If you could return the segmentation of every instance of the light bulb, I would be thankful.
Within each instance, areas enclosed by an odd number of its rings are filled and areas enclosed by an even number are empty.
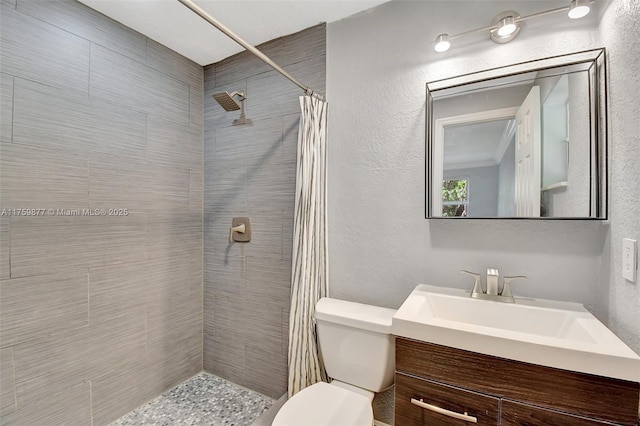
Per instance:
[[[570,5],[568,14],[569,18],[574,19],[578,19],[583,17],[587,15],[590,11],[589,0],[572,0]]]
[[[510,35],[515,32],[516,28],[515,20],[513,16],[508,16],[500,20],[498,24],[498,28],[497,32],[500,37],[505,37]]]
[[[436,37],[434,48],[435,52],[443,52],[447,51],[450,47],[450,38],[448,34],[441,34]]]

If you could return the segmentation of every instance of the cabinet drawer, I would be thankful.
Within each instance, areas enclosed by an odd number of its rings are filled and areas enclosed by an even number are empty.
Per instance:
[[[578,413],[583,416],[626,425],[636,425],[640,383],[625,381],[520,362],[428,343],[396,337],[396,371],[465,388],[499,397],[520,401],[541,407],[563,412]]]
[[[597,426],[612,425],[612,423],[595,420],[541,408],[530,405],[507,400],[502,400],[501,417],[501,426]]]
[[[499,399],[463,389],[402,374],[396,372],[395,393],[395,424],[405,426],[425,425],[432,426],[484,425],[498,425],[499,405]],[[477,419],[477,424],[454,417],[456,413]],[[428,409],[412,403],[412,399],[426,404]]]

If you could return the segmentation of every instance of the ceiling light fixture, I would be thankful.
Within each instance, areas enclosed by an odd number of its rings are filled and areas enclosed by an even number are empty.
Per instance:
[[[568,16],[572,19],[578,19],[583,17],[587,15],[590,11],[590,0],[572,0],[570,4],[569,9]]]
[[[507,43],[516,38],[520,31],[525,21],[563,11],[568,11],[569,18],[574,19],[582,18],[588,14],[590,10],[590,5],[594,0],[572,0],[568,6],[548,10],[521,17],[515,10],[504,11],[495,16],[489,26],[483,27],[452,35],[444,33],[437,36],[434,42],[434,50],[437,52],[445,52],[449,49],[453,40],[473,33],[482,32],[489,32],[490,38],[497,43]]]
[[[516,25],[515,20],[513,16],[508,16],[501,19],[498,24],[497,30],[498,36],[505,37],[510,35],[516,31]]]
[[[450,47],[450,38],[448,34],[441,34],[437,36],[435,43],[434,48],[436,52],[443,52],[449,49]]]
[[[490,37],[494,42],[502,44],[510,42],[517,37],[523,25],[521,15],[517,12],[512,10],[508,10],[500,13],[494,17],[488,29]]]

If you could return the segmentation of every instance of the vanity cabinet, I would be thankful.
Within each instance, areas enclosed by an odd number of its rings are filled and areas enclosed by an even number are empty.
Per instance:
[[[395,424],[404,426],[423,425],[469,425],[474,423],[450,416],[451,414],[476,418],[478,425],[529,426],[614,425],[637,426],[640,383],[609,378],[520,362],[404,338],[396,337],[396,350]],[[429,405],[425,409],[414,401]]]
[[[476,425],[497,425],[498,421],[500,400],[495,397],[440,383],[415,377],[397,372],[395,386],[395,425],[418,426],[423,425],[436,426],[467,425],[471,424],[463,416],[469,420],[474,419]],[[455,418],[456,414],[462,418]],[[417,404],[418,401],[425,405]]]
[[[541,408],[531,405],[503,399],[501,402],[501,426],[550,426],[554,425],[563,426],[596,426],[611,425],[611,423],[579,416]]]

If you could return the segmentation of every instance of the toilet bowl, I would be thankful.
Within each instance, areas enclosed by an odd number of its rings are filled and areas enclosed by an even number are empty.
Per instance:
[[[272,426],[322,426],[326,425],[337,426],[353,426],[357,425],[368,426],[373,425],[373,413],[370,399],[363,396],[331,384],[320,382],[306,388],[299,392],[284,404],[273,421]]]
[[[371,403],[376,392],[383,390],[392,385],[395,360],[394,338],[391,334],[391,321],[395,310],[329,298],[322,298],[316,305],[316,325],[320,350],[328,374],[333,380],[330,384],[322,382],[307,387],[288,400],[279,411],[271,426],[373,426],[373,412]]]

